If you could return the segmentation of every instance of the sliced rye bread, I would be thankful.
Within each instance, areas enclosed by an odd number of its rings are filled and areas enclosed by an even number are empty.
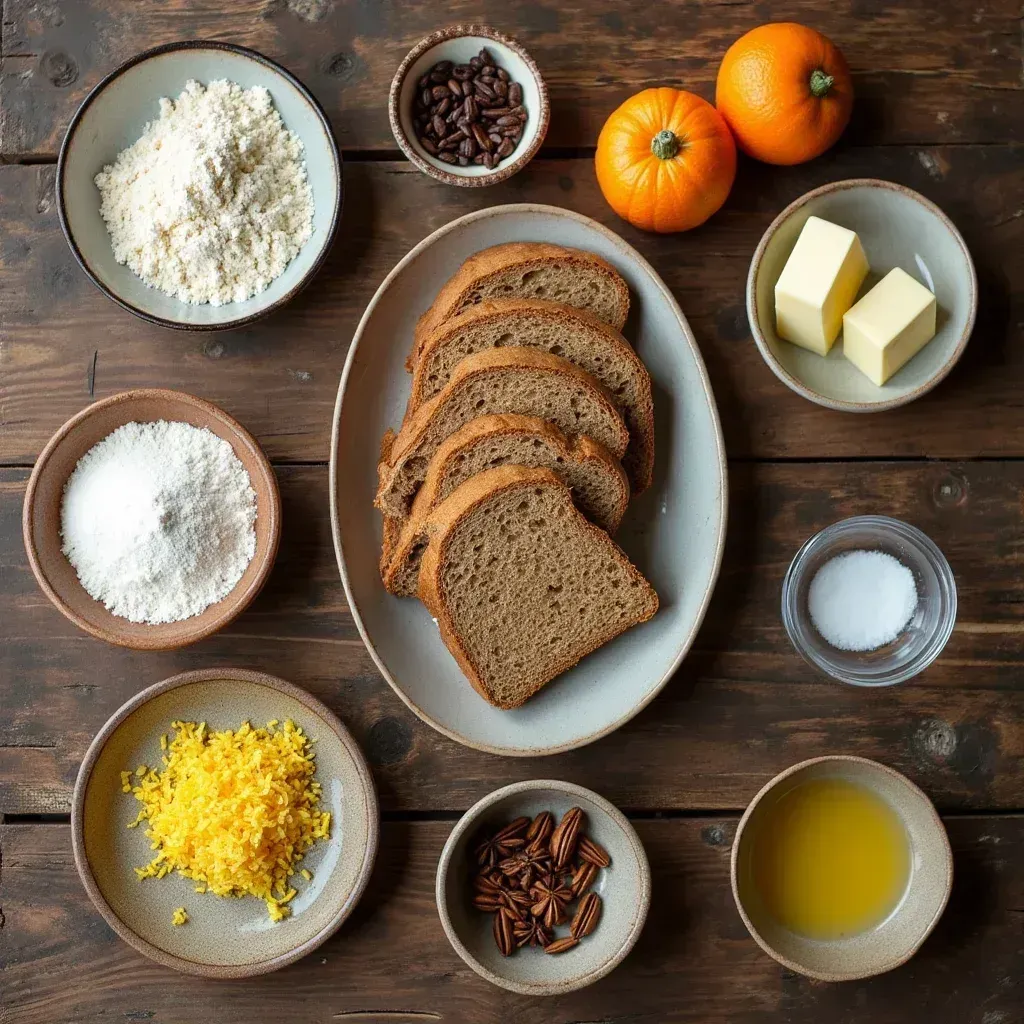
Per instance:
[[[474,475],[434,510],[425,522],[429,542],[421,563],[418,594],[438,624],[441,637],[474,688],[495,707],[517,708],[555,677],[622,632],[653,617],[659,605],[655,591],[612,540],[575,509],[569,489],[549,469],[507,466]]]
[[[515,413],[547,419],[568,435],[585,434],[603,445],[617,458],[621,458],[629,443],[629,433],[608,392],[586,372],[564,359],[534,348],[491,348],[468,357],[460,363],[448,384],[440,393],[419,408],[397,436],[386,436],[382,445],[382,461],[378,468],[379,484],[375,505],[387,516],[407,518],[416,493],[425,478],[428,463],[444,440],[472,419],[491,413]]]
[[[482,301],[445,322],[425,337],[415,370],[406,414],[407,418],[444,387],[458,363],[466,356],[491,347],[525,346],[538,348],[559,355],[590,373],[612,394],[630,433],[630,446],[623,460],[635,494],[644,491],[651,483],[654,460],[654,426],[651,380],[643,363],[621,333],[588,312],[546,300],[502,298]]]
[[[416,596],[420,561],[428,539],[422,524],[431,511],[472,475],[502,465],[517,465],[529,468],[543,467],[551,469],[571,490],[575,504],[586,517],[611,534],[617,530],[629,502],[629,482],[621,466],[606,448],[586,436],[570,439],[554,425],[535,417],[516,415],[488,415],[472,420],[444,441],[431,460],[424,482],[413,501],[412,511],[391,551],[386,542],[380,570],[386,589],[399,596]]]
[[[414,331],[414,345],[406,364],[411,372],[418,361],[422,340],[446,320],[482,300],[501,297],[545,298],[586,310],[621,331],[629,310],[629,290],[621,275],[605,260],[593,253],[543,242],[513,242],[487,248],[469,257],[441,289],[432,305],[420,317]]]

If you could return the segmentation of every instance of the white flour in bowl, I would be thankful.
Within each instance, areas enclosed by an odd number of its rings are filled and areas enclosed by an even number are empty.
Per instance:
[[[265,87],[242,88],[233,82],[218,79],[205,86],[190,80],[177,100],[160,99],[160,118],[146,125],[141,137],[94,178],[101,195],[100,213],[107,225],[115,257],[151,286],[188,303],[220,305],[247,299],[263,290],[282,273],[312,234],[313,200],[298,136],[286,129]]]
[[[229,443],[207,429],[180,422],[126,423],[95,445],[78,461],[65,486],[61,508],[63,550],[86,591],[116,615],[133,622],[166,623],[196,616],[234,589],[255,554],[256,497],[248,473]]]

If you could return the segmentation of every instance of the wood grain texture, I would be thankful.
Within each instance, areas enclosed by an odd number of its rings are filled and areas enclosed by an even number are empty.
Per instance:
[[[103,76],[136,53],[156,45],[188,38],[216,39],[248,45],[283,63],[309,86],[329,111],[340,144],[347,149],[395,149],[388,125],[385,98],[396,67],[417,39],[448,23],[482,21],[517,36],[536,59],[551,89],[552,117],[548,146],[592,146],[607,115],[629,95],[653,84],[677,84],[711,99],[721,55],[739,35],[766,20],[798,19],[824,31],[841,47],[854,71],[857,103],[849,133],[852,140],[925,144],[1020,140],[1024,135],[1024,88],[1020,73],[1019,7],[1014,0],[989,0],[982,6],[921,0],[844,0],[824,6],[817,0],[793,0],[782,12],[748,0],[683,0],[646,6],[606,0],[451,0],[443,6],[409,0],[232,0],[201,4],[183,0],[141,4],[134,0],[4,0],[4,31],[0,85],[3,95],[0,152],[5,158],[53,157],[76,106]]]
[[[800,168],[768,168],[743,162],[737,184],[724,209],[703,228],[675,237],[645,235],[618,220],[600,197],[590,159],[537,160],[507,184],[479,190],[451,189],[401,163],[349,163],[345,168],[348,202],[335,248],[316,281],[285,310],[244,331],[199,336],[148,326],[107,300],[82,274],[60,233],[54,204],[52,167],[0,166],[0,446],[0,463],[29,464],[58,426],[91,400],[134,386],[164,386],[192,392],[221,405],[255,434],[273,460],[326,461],[335,393],[349,342],[367,301],[391,268],[426,234],[468,211],[506,202],[531,201],[563,206],[594,217],[620,233],[654,264],[683,306],[708,364],[731,457],[1024,456],[1024,177],[1019,173],[1024,150],[1013,146],[934,148],[846,147]],[[750,258],[763,230],[789,201],[823,182],[857,176],[888,178],[916,188],[944,208],[962,229],[980,271],[981,301],[975,335],[961,363],[940,387],[912,405],[887,413],[853,418],[818,407],[789,391],[765,366],[748,333],[743,292]]]
[[[0,547],[4,582],[0,607],[6,642],[0,647],[0,813],[66,811],[80,760],[91,738],[113,711],[142,687],[185,669],[234,665],[273,673],[311,690],[341,716],[370,758],[385,811],[462,810],[499,784],[548,774],[594,787],[623,808],[741,809],[770,776],[804,758],[830,753],[856,753],[891,764],[922,785],[944,810],[1015,810],[1024,808],[1024,577],[1021,573],[1024,463],[981,462],[966,464],[732,464],[729,533],[722,576],[696,647],[667,688],[640,716],[594,746],[540,761],[500,758],[463,747],[435,733],[410,713],[377,674],[346,609],[331,544],[324,467],[279,467],[285,528],[278,562],[265,590],[246,613],[223,633],[183,651],[146,655],[112,648],[79,633],[46,602],[25,564],[18,537],[20,498],[27,470],[0,470]],[[846,515],[881,512],[903,518],[926,531],[947,555],[959,583],[960,617],[946,652],[924,675],[903,686],[873,692],[819,678],[794,652],[780,623],[779,596],[782,577],[796,549],[813,532]]]
[[[755,1024],[784,1020],[792,1024],[904,1024],[925,1019],[938,1024],[1016,1024],[1024,994],[1020,967],[1024,959],[1024,817],[949,818],[957,879],[950,905],[931,938],[909,965],[870,981],[838,985],[817,984],[783,970],[762,953],[747,935],[732,902],[727,873],[735,819],[709,818],[637,822],[651,864],[653,899],[650,917],[634,951],[615,972],[586,990],[550,999],[528,999],[498,990],[473,974],[448,945],[433,905],[434,871],[450,822],[385,823],[376,869],[366,894],[350,920],[318,951],[280,972],[238,983],[183,977],[143,959],[114,935],[89,903],[73,867],[68,826],[0,826],[4,954],[0,968],[6,1024],[61,1024],[102,1019],[249,1024],[254,1021],[325,1022],[488,1024],[569,1024]],[[189,913],[201,915],[203,902],[198,897]]]

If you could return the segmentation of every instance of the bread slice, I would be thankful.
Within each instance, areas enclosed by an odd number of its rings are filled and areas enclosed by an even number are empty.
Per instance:
[[[468,357],[460,363],[448,384],[438,395],[420,407],[394,439],[386,438],[381,450],[388,453],[378,468],[379,484],[375,504],[385,515],[407,517],[415,494],[425,478],[428,463],[444,440],[475,417],[493,413],[515,413],[547,419],[568,435],[585,434],[605,446],[616,458],[622,458],[630,437],[610,395],[589,374],[564,359],[534,348],[491,348]]]
[[[575,504],[586,517],[611,534],[618,528],[629,501],[629,483],[620,463],[604,447],[586,436],[571,440],[555,426],[535,417],[518,415],[490,415],[473,419],[443,442],[431,460],[424,482],[414,499],[411,514],[392,550],[388,550],[386,539],[380,574],[387,590],[399,596],[416,596],[420,560],[428,540],[422,524],[429,512],[474,474],[503,465],[550,468],[570,488]]]
[[[623,460],[635,494],[650,486],[654,460],[654,426],[650,376],[639,357],[619,332],[590,313],[547,300],[502,298],[482,301],[451,318],[425,337],[414,373],[407,417],[442,389],[463,357],[491,347],[514,346],[536,347],[563,357],[587,371],[612,394],[630,433],[630,446]]]
[[[473,476],[437,507],[425,521],[429,542],[421,563],[418,594],[438,624],[441,637],[476,690],[491,704],[506,709],[518,707],[556,676],[630,627],[650,619],[658,609],[658,597],[651,586],[606,533],[586,520],[574,507],[569,489],[548,469],[505,466]]]
[[[586,310],[618,330],[623,328],[629,309],[628,287],[622,277],[607,261],[590,252],[542,242],[513,242],[490,247],[470,256],[442,288],[431,307],[421,315],[414,331],[414,346],[406,366],[411,372],[418,360],[422,341],[443,322],[484,299],[502,297],[545,298]]]

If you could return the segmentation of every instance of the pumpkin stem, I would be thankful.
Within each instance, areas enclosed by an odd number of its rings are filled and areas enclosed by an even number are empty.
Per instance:
[[[662,129],[654,136],[651,142],[651,150],[655,156],[662,160],[672,159],[680,150],[682,143],[678,136],[669,129]]]
[[[827,95],[834,83],[834,77],[819,69],[815,69],[810,76],[809,84],[812,95],[817,98],[822,98]]]

